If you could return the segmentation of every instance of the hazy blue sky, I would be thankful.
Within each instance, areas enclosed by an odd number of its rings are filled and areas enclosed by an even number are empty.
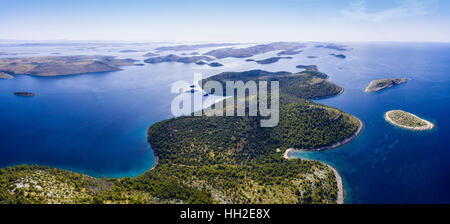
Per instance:
[[[142,41],[270,41],[280,40],[319,41],[425,41],[450,42],[450,1],[438,0],[398,0],[394,1],[334,0],[226,0],[221,1],[211,0],[167,0],[161,1],[127,0],[121,1],[103,0],[0,0],[0,39],[39,40],[119,40]]]

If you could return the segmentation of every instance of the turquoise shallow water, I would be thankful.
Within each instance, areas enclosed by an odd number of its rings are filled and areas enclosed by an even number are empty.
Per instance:
[[[225,71],[243,71],[253,69],[262,69],[270,71],[298,71],[295,66],[301,64],[317,64],[320,70],[330,75],[330,80],[344,87],[345,91],[342,95],[317,101],[324,104],[337,107],[360,118],[365,123],[365,128],[360,136],[351,143],[331,151],[307,153],[294,153],[298,157],[321,160],[334,166],[343,176],[348,203],[450,203],[450,141],[448,112],[450,108],[450,44],[359,44],[351,43],[352,51],[345,52],[309,47],[291,60],[281,60],[275,64],[263,65],[247,62],[243,59],[226,59],[220,60],[224,67],[212,68],[204,66],[167,63],[137,67],[124,67],[122,71],[61,77],[35,77],[22,75],[10,80],[0,80],[0,167],[22,163],[47,165],[85,173],[95,176],[122,177],[138,175],[152,167],[155,160],[151,149],[146,140],[146,130],[153,123],[171,117],[170,104],[175,95],[170,92],[170,84],[177,80],[193,81],[193,72],[201,72],[205,77]],[[48,55],[56,51],[66,54],[103,54],[142,59],[142,52],[123,54],[117,52],[123,49],[142,49],[145,53],[154,46],[104,46],[94,49],[66,46],[24,47],[20,48],[0,47],[2,52],[35,52],[39,55]],[[413,132],[393,127],[384,121],[383,113],[392,109],[401,109],[414,113],[435,123],[438,128],[428,132]],[[408,78],[408,84],[375,93],[363,93],[365,86],[373,79],[399,76]],[[34,98],[24,98],[13,96],[13,91],[30,91],[38,93]],[[330,53],[344,53],[348,57],[344,60],[329,56]],[[276,56],[276,51],[254,57],[260,59]],[[320,56],[316,59],[307,59],[310,55]]]

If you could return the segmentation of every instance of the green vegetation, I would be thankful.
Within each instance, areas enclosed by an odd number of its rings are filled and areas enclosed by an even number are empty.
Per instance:
[[[318,71],[318,70],[316,65],[297,65],[296,68],[308,70]]]
[[[308,149],[332,144],[353,134],[358,126],[355,118],[339,110],[312,102],[306,99],[337,95],[343,88],[326,81],[327,75],[316,71],[307,71],[294,74],[283,72],[274,73],[258,70],[238,73],[223,73],[206,79],[224,81],[230,80],[280,80],[281,97],[280,102],[280,124],[273,128],[260,128],[261,117],[185,116],[166,120],[153,124],[148,131],[148,139],[159,161],[155,168],[135,178],[106,178],[100,179],[53,168],[33,166],[20,166],[0,170],[0,202],[5,203],[336,203],[338,190],[337,181],[333,171],[321,162],[296,159],[286,160],[282,155],[285,149],[292,147]]]
[[[214,59],[213,58],[205,56],[193,56],[181,57],[176,55],[170,54],[169,55],[156,57],[149,58],[145,60],[144,61],[144,62],[152,64],[156,64],[166,62],[176,62],[188,64],[191,63],[195,63],[199,61],[211,61]]]
[[[278,56],[287,55],[294,55],[299,54],[303,52],[303,50],[284,50],[286,51],[281,51],[277,54]]]
[[[210,51],[204,54],[215,57],[215,58],[220,59],[229,57],[238,58],[247,58],[259,54],[267,53],[267,52],[280,50],[287,51],[293,51],[305,47],[305,44],[294,42],[273,42],[275,43],[263,44],[257,45],[244,48],[223,48]]]
[[[269,58],[260,60],[254,60],[256,63],[261,64],[270,64],[278,62],[281,59],[292,59],[292,57],[273,57]]]
[[[343,88],[326,80],[329,77],[325,74],[314,70],[308,70],[293,74],[288,72],[269,72],[261,70],[250,70],[252,71],[238,72],[225,72],[203,80],[203,84],[210,80],[218,81],[224,85],[228,81],[236,81],[240,80],[244,82],[251,80],[258,80],[269,81],[278,80],[280,85],[280,94],[283,94],[289,98],[293,97],[307,99],[317,99],[336,95],[343,91]]]
[[[333,53],[329,55],[342,59],[345,59],[347,57],[343,54],[337,54]]]
[[[410,113],[400,110],[392,110],[387,112],[386,111],[385,117],[387,121],[397,126],[408,129],[419,130],[428,130],[433,128],[434,126],[431,122],[427,121],[416,116]]]
[[[13,94],[17,96],[28,97],[35,96],[36,94],[37,93],[27,92],[14,92]]]

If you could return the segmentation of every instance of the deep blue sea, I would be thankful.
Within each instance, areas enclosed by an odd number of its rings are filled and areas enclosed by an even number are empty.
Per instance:
[[[225,71],[243,71],[253,69],[262,69],[270,71],[298,71],[295,66],[301,64],[314,64],[330,76],[330,80],[344,87],[345,92],[338,96],[317,101],[324,104],[334,106],[358,117],[364,122],[365,127],[361,135],[351,143],[330,151],[306,153],[302,152],[294,153],[298,157],[323,161],[337,168],[344,180],[347,203],[450,203],[450,76],[450,44],[414,43],[349,43],[351,51],[338,52],[331,49],[314,48],[314,43],[290,60],[281,60],[276,64],[260,65],[240,59],[223,59],[218,61],[226,66],[214,68],[192,64],[168,63],[153,65],[123,67],[123,71],[55,77],[38,77],[19,75],[13,79],[0,81],[0,167],[24,163],[46,165],[84,173],[99,177],[103,176],[112,177],[136,176],[151,168],[156,160],[146,140],[146,130],[154,123],[171,117],[170,104],[176,94],[170,93],[171,84],[181,79],[193,83],[193,72],[200,72],[206,77]],[[83,46],[58,45],[32,46],[0,46],[0,52],[37,53],[32,55],[19,53],[18,57],[45,55],[101,54],[141,60],[144,53],[152,51],[158,44],[121,45],[106,44]],[[384,121],[383,114],[391,109],[403,109],[436,123],[435,130],[424,132],[407,131],[393,126]],[[375,93],[364,93],[364,89],[371,80],[388,77],[407,77],[409,83]],[[29,98],[13,96],[14,91],[31,91],[39,94]],[[253,57],[259,59],[275,56],[276,51]],[[348,58],[341,59],[328,55],[332,53],[344,53]],[[118,53],[125,49],[136,49],[142,51],[133,53]],[[306,56],[319,56],[315,60]],[[210,49],[195,50],[201,53]],[[162,52],[180,54],[184,52]]]

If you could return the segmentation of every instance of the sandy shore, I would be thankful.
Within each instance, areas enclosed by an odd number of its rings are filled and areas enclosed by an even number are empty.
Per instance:
[[[385,120],[391,124],[396,126],[402,128],[415,131],[423,131],[430,130],[434,128],[434,124],[417,116],[413,114],[409,113],[410,114],[415,117],[426,123],[426,125],[418,127],[414,127],[402,125],[397,123],[394,121],[388,116],[391,111],[387,111],[384,116]]]
[[[337,182],[338,190],[337,201],[336,199],[337,204],[344,204],[345,202],[345,194],[343,182],[342,178],[338,171],[335,168],[328,164],[323,162],[320,162],[325,165],[329,168],[333,170]],[[296,151],[292,148],[286,150],[283,156],[286,159],[295,159],[290,157],[290,153],[293,151]]]

